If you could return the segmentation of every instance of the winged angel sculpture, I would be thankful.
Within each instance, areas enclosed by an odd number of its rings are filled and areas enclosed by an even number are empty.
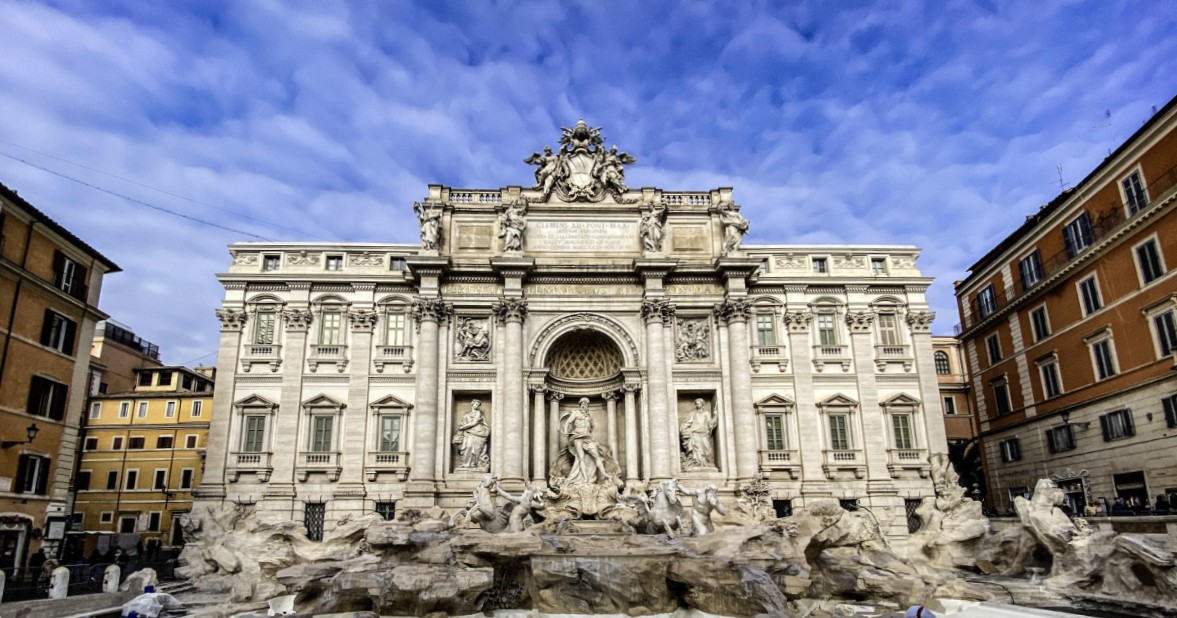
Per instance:
[[[562,128],[561,147],[556,153],[546,146],[542,152],[533,152],[524,162],[537,166],[535,173],[536,182],[532,189],[542,191],[542,200],[547,201],[553,193],[567,201],[600,201],[609,193],[619,200],[628,189],[624,177],[624,166],[636,162],[636,158],[620,150],[615,146],[607,149],[603,146],[604,138],[600,136],[601,128],[591,128],[581,119],[573,128]]]

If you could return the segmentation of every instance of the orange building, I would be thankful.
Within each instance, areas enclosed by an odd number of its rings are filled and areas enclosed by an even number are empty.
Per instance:
[[[981,468],[981,458],[977,440],[975,408],[973,404],[970,381],[961,343],[956,337],[934,336],[932,340],[934,361],[950,458],[959,474],[963,485],[971,489],[975,485],[979,491],[984,489],[984,480]]]
[[[1101,498],[1142,510],[1162,494],[1177,494],[1177,376],[1173,359],[1177,343],[1177,157],[1177,98],[1173,99],[1075,187],[1062,192],[972,266],[968,278],[955,286],[962,319],[960,338],[964,345],[984,449],[991,505],[1001,512],[1009,509],[1013,496],[1029,492],[1038,478],[1052,477],[1065,492],[1069,506],[1075,510]]]
[[[80,420],[86,400],[91,341],[97,321],[108,317],[97,308],[103,275],[120,270],[114,263],[0,183],[0,396],[0,569],[22,566],[28,556],[43,544],[50,555],[60,546],[72,508],[70,486],[75,464]]]

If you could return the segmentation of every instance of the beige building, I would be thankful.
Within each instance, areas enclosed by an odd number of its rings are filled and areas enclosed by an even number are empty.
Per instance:
[[[917,247],[741,245],[747,226],[729,188],[681,192],[624,186],[624,168],[633,158],[602,146],[598,131],[580,124],[566,131],[559,151],[534,155],[536,186],[483,190],[430,186],[418,210],[422,244],[240,243],[231,246],[232,263],[218,277],[225,288],[216,393],[205,476],[197,500],[257,503],[257,508],[303,519],[312,537],[344,515],[409,508],[459,509],[488,472],[512,491],[532,482],[546,483],[560,497],[549,502],[574,516],[607,518],[619,482],[631,488],[674,477],[691,489],[713,484],[727,497],[760,480],[780,513],[818,497],[834,497],[870,508],[890,535],[906,536],[913,504],[933,493],[928,457],[947,451],[925,292],[931,282],[916,267]]]
[[[103,320],[96,325],[94,338],[91,345],[90,376],[90,395],[126,392],[135,388],[136,384],[135,370],[162,366],[158,346],[137,336],[129,327],[112,320]]]
[[[965,487],[978,492],[984,492],[983,459],[977,439],[976,418],[966,361],[960,341],[954,337],[933,336],[934,363],[944,416],[945,433],[948,444],[950,457]]]

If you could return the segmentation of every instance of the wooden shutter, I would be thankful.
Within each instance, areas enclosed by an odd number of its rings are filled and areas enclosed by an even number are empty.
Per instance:
[[[53,260],[54,282],[54,286],[61,290],[64,280],[63,282],[64,273],[65,255],[59,250],[55,250]]]
[[[42,345],[51,346],[51,341],[55,312],[49,309],[45,309],[44,314],[40,341]]]
[[[83,301],[87,301],[87,269],[79,264],[75,264],[73,279],[71,288],[73,297]]]
[[[64,420],[68,390],[67,386],[63,384],[52,382],[48,382],[46,391],[52,393],[48,414],[49,418],[59,421]]]
[[[1104,441],[1109,441],[1112,439],[1111,432],[1110,421],[1107,414],[1099,417],[1102,433]]]
[[[48,458],[38,458],[40,459],[36,481],[36,486],[35,493],[39,495],[46,495],[47,493],[49,475],[49,471],[51,460]]]
[[[1125,410],[1123,413],[1125,424],[1125,436],[1134,436],[1135,432],[1134,421],[1130,410]]]
[[[30,383],[26,412],[31,415],[45,416],[41,409],[41,405],[46,381],[42,378],[38,376],[33,376]]]
[[[15,489],[17,493],[26,493],[25,488],[25,483],[31,456],[27,455],[20,455],[18,462],[18,466],[16,476],[16,485]]]
[[[75,351],[75,344],[77,329],[77,324],[71,320],[65,320],[65,330],[64,347],[63,352],[72,356]]]

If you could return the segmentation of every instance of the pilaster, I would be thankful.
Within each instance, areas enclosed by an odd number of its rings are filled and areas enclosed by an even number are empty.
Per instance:
[[[924,428],[929,455],[940,454],[947,454],[947,445],[941,398],[934,363],[934,351],[931,338],[931,326],[936,313],[928,311],[910,311],[906,319],[911,333],[916,370],[916,375],[920,377],[919,392],[923,403],[922,408]]]
[[[341,472],[340,485],[335,495],[363,496],[363,473],[365,453],[375,446],[364,442],[369,435],[369,382],[373,333],[378,316],[372,309],[352,309],[347,315],[351,330],[350,361],[353,369],[349,374],[347,405],[344,412],[339,443]]]
[[[675,306],[662,298],[655,298],[644,301],[641,307],[641,315],[646,324],[646,339],[648,371],[647,376],[651,431],[647,432],[651,452],[649,472],[650,480],[663,480],[671,478],[671,447],[668,428],[669,418],[666,377],[666,364],[664,338],[665,322],[672,319],[675,311]]]
[[[303,419],[301,403],[302,393],[302,377],[306,354],[308,330],[313,320],[311,312],[304,308],[287,308],[282,313],[282,323],[284,334],[282,351],[284,368],[281,374],[281,391],[278,410],[274,420],[275,425],[270,447],[273,451],[272,460],[274,470],[267,493],[267,497],[278,498],[294,497],[294,480],[298,456],[307,447],[298,439]],[[305,286],[309,293],[309,284],[299,284],[300,288]]]
[[[862,448],[867,468],[867,479],[870,493],[895,491],[887,465],[888,459],[887,425],[880,408],[877,381],[875,375],[876,367],[874,363],[873,330],[875,315],[873,311],[849,311],[845,320],[849,327],[853,358],[858,385],[858,396],[862,435]]]
[[[214,394],[203,473],[201,483],[194,491],[194,497],[201,499],[216,499],[225,497],[225,469],[231,448],[228,443],[231,425],[234,421],[233,408],[234,390],[243,333],[247,319],[245,311],[224,308],[216,310],[216,315],[221,323],[220,337],[216,365],[218,378],[214,383]]]
[[[434,298],[419,298],[414,301],[412,314],[418,325],[420,345],[413,348],[417,355],[417,377],[415,393],[414,440],[412,447],[412,468],[409,486],[406,492],[407,506],[417,508],[428,508],[434,504],[436,484],[435,462],[437,453],[436,444],[438,432],[438,356],[439,352],[438,325],[440,320],[449,320],[453,307]]]
[[[503,481],[521,484],[525,481],[524,471],[526,467],[524,445],[524,427],[526,423],[526,402],[524,398],[524,378],[522,366],[523,343],[522,338],[522,324],[527,312],[527,303],[523,299],[503,297],[493,308],[494,315],[504,326],[504,361],[501,369],[504,388],[502,409],[504,417],[503,430],[503,463],[502,467]]]
[[[797,446],[802,464],[802,495],[813,498],[831,495],[829,484],[823,472],[823,451],[825,443],[822,436],[823,419],[816,405],[813,378],[812,351],[810,337],[813,315],[809,309],[785,312],[783,318],[787,328],[792,359],[797,430],[799,442]]]

